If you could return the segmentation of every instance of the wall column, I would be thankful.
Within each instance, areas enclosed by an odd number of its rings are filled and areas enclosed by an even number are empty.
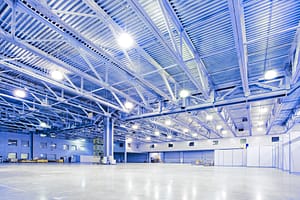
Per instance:
[[[108,116],[104,117],[104,156],[107,157],[109,163],[112,163],[114,160],[114,149],[113,151],[114,143],[114,138],[113,140],[114,132],[114,120],[110,117],[106,117]]]
[[[34,144],[33,139],[34,135],[32,131],[30,134],[30,158],[32,161],[34,157],[33,152],[34,154],[33,150],[34,146],[33,148]]]
[[[128,146],[127,142],[128,144],[127,139],[125,139],[125,141],[124,148],[125,146],[124,151],[124,163],[127,163],[127,144]]]

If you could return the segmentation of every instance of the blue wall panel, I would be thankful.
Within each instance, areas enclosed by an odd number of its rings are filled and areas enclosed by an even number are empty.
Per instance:
[[[125,142],[115,142],[114,145],[114,152],[124,152],[125,150]]]
[[[127,162],[130,163],[141,163],[148,162],[148,153],[127,153]]]
[[[180,152],[164,152],[164,160],[162,160],[166,163],[180,163]]]
[[[34,135],[33,144],[33,159],[41,158],[43,155],[47,155],[47,159],[59,159],[60,157],[64,157],[64,159],[68,159],[68,157],[75,157],[79,155],[93,155],[93,143],[81,140],[69,140],[59,139],[47,137],[41,137],[38,135]],[[30,135],[14,133],[0,132],[0,155],[4,160],[7,159],[8,153],[17,153],[17,159],[21,159],[21,153],[28,153],[30,159],[30,146],[32,145],[30,142]],[[10,139],[17,140],[17,146],[8,146],[8,140]],[[29,147],[25,147],[21,145],[22,141],[29,141]],[[63,145],[68,145],[69,149],[64,151]],[[47,143],[47,146],[43,148],[40,143]],[[76,146],[76,150],[72,150],[72,145]],[[75,161],[75,159],[72,160]]]
[[[115,159],[117,163],[124,163],[124,152],[120,153],[122,152],[114,152],[114,159]]]

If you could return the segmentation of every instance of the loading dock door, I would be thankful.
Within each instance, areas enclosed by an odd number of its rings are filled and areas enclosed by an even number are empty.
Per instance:
[[[164,162],[167,163],[180,163],[180,152],[164,152]]]
[[[132,163],[143,163],[148,162],[148,153],[127,153],[127,162]]]

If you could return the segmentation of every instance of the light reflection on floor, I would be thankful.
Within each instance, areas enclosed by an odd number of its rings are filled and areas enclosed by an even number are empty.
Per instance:
[[[57,200],[64,199],[93,199],[118,200],[122,199],[139,200],[169,200],[197,200],[201,199],[206,200],[280,200],[286,199],[293,200],[300,200],[300,176],[291,175],[276,169],[206,167],[188,165],[172,164],[123,164],[114,166],[92,165],[82,165],[76,164],[72,165],[62,164],[2,164],[0,167],[0,199],[10,200],[17,199],[33,199],[44,200],[53,199]]]

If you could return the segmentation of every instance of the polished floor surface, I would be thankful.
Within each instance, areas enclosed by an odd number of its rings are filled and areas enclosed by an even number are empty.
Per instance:
[[[55,199],[53,200],[73,199],[92,200],[90,199],[117,200],[125,199],[132,200],[223,200],[300,200],[300,176],[296,175],[291,175],[276,169],[242,168],[207,167],[175,164],[123,164],[114,166],[67,164],[0,164],[0,199],[8,200],[13,199],[32,200],[36,199],[40,200]]]

